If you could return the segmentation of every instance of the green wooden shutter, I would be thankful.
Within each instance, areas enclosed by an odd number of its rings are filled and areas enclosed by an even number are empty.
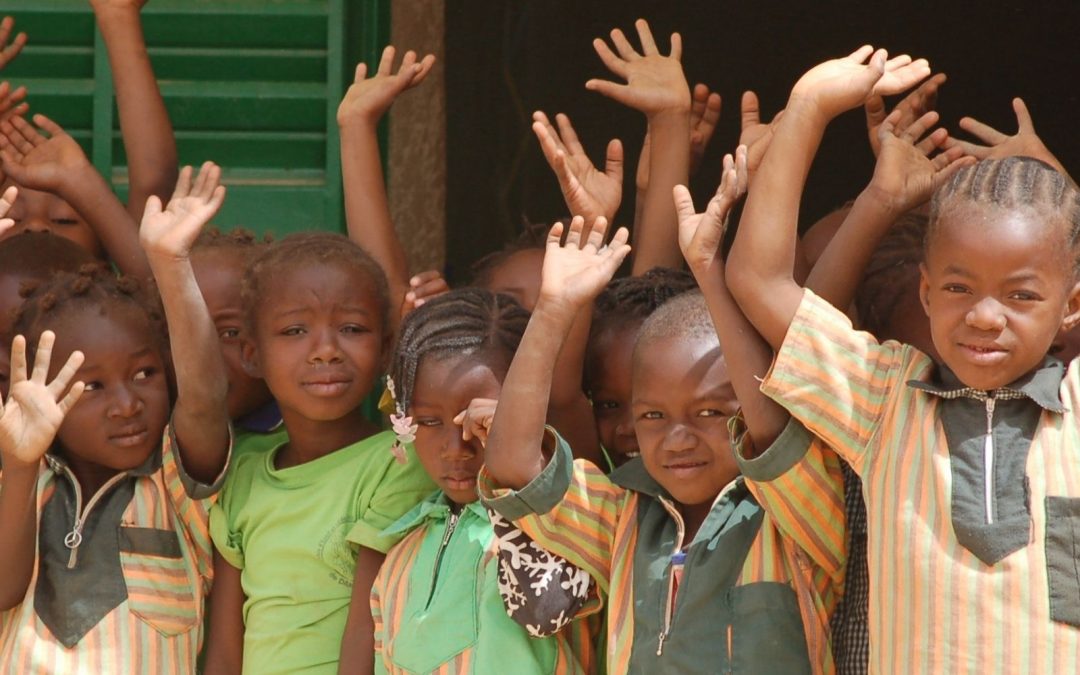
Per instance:
[[[389,2],[383,0],[153,0],[143,10],[144,30],[158,80],[175,129],[181,163],[195,164],[211,158],[223,166],[230,196],[216,222],[225,227],[240,225],[259,231],[285,232],[313,229],[344,230],[335,110],[358,58],[372,62],[387,39]],[[3,8],[31,38],[23,54],[0,77],[28,87],[32,109],[54,118],[84,145],[94,162],[122,195],[126,192],[127,171],[112,92],[111,77],[105,49],[86,0],[9,0]]]

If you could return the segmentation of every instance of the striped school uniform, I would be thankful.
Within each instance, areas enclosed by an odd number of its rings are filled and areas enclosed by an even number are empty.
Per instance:
[[[175,438],[167,427],[162,445],[141,467],[116,475],[94,495],[82,495],[73,474],[61,459],[48,455],[42,465],[38,485],[38,544],[34,572],[22,604],[0,614],[0,672],[25,675],[69,673],[170,675],[193,674],[201,640],[204,603],[212,578],[212,551],[208,528],[208,512],[212,498],[224,480],[224,472],[213,485],[202,485],[186,474],[177,455]]]
[[[807,291],[762,389],[832,448],[861,476],[866,500],[870,586],[870,673],[1080,673],[1080,580],[1075,551],[1080,549],[1080,433],[1075,412],[1080,410],[1080,372],[1074,367],[1067,372],[1053,359],[1009,387],[988,393],[967,389],[950,372],[910,346],[889,342],[879,344],[868,334],[855,331],[842,313]]]

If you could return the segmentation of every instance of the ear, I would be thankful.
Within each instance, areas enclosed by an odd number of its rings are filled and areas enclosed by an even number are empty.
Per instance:
[[[927,268],[925,263],[920,263],[920,278],[919,295],[922,306],[926,315],[929,319],[930,313],[930,309],[929,294],[930,288]]]
[[[258,351],[253,341],[245,339],[241,346],[241,365],[245,373],[249,376],[255,378],[262,378],[263,376],[259,359]]]
[[[1066,313],[1062,322],[1062,330],[1067,333],[1080,324],[1080,280],[1071,287],[1066,302]]]

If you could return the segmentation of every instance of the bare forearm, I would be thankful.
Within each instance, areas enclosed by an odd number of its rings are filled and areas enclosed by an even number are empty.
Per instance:
[[[22,602],[33,574],[37,533],[37,471],[35,467],[15,467],[9,466],[4,468],[0,484],[0,532],[4,533],[0,541],[0,566],[5,572],[0,578],[0,611],[7,610]]]
[[[837,308],[847,308],[853,300],[867,265],[877,245],[900,214],[891,210],[876,197],[871,188],[867,188],[858,197],[835,235],[827,246],[807,279],[806,286]]]
[[[245,599],[241,583],[241,571],[233,567],[215,550],[214,555],[214,584],[209,603],[210,618],[206,649],[205,675],[238,675],[242,672],[244,627],[243,614],[243,606]]]
[[[105,179],[92,167],[88,167],[71,176],[59,190],[59,196],[69,202],[87,222],[101,241],[109,257],[124,274],[146,281],[150,279],[150,268],[138,241],[138,225],[114,194]]]
[[[395,310],[399,308],[409,288],[409,277],[407,260],[390,215],[387,193],[374,123],[351,122],[341,127],[341,157],[345,197],[347,227],[350,238],[370,253],[383,269],[389,281],[392,301]]]
[[[555,306],[541,299],[534,311],[503,384],[502,392],[487,443],[485,457],[486,468],[500,485],[512,488],[522,488],[540,473],[545,463],[542,446],[553,380],[553,367],[571,329],[576,310],[565,306]]]
[[[146,46],[138,8],[105,8],[98,11],[98,25],[104,39],[113,75],[121,132],[128,162],[129,185],[128,211],[135,220],[141,217],[147,199],[151,194],[167,200],[176,181],[178,170],[177,151],[173,128],[156,80]]]
[[[549,408],[548,420],[567,440],[574,450],[575,456],[590,460],[600,465],[600,445],[592,413],[592,408],[582,388],[584,364],[591,321],[592,305],[578,313],[555,365]]]
[[[338,671],[340,675],[369,675],[374,672],[375,646],[375,625],[371,608],[372,589],[386,555],[366,547],[359,547],[357,565],[354,577],[353,592],[346,625],[342,640]]]
[[[675,111],[654,117],[649,121],[650,147],[649,183],[644,195],[639,223],[635,223],[632,273],[637,275],[655,267],[679,268],[682,264],[682,257],[678,244],[677,216],[671,197],[673,186],[688,184],[690,162],[689,109],[684,112]]]

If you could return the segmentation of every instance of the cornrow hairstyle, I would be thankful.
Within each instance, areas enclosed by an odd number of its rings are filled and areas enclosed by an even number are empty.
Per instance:
[[[88,251],[66,238],[47,232],[23,231],[0,241],[0,273],[11,276],[25,277],[29,279],[45,280],[58,272],[76,272],[82,265],[94,263],[95,259]]]
[[[661,267],[656,267],[639,276],[625,277],[611,281],[595,300],[590,334],[594,335],[605,329],[641,322],[669,300],[697,287],[693,277],[688,271]]]
[[[483,256],[472,265],[472,286],[486,287],[490,283],[494,270],[515,254],[528,250],[543,250],[546,245],[546,239],[553,224],[543,223],[533,223],[523,218],[523,229],[519,234],[517,238],[500,249]],[[568,231],[571,218],[565,217],[555,222],[562,222]]]
[[[468,287],[457,289],[431,299],[409,314],[402,322],[390,364],[390,374],[395,386],[396,402],[402,410],[409,410],[418,367],[425,357],[439,358],[451,355],[468,355],[492,359],[504,359],[503,365],[507,368],[516,351],[529,320],[529,313],[508,295],[494,293],[485,289]]]
[[[920,278],[920,265],[924,258],[924,246],[928,225],[928,216],[915,212],[908,212],[902,216],[877,246],[867,266],[855,297],[856,310],[861,328],[881,338],[884,329],[898,304],[911,289],[918,286]]]
[[[134,277],[116,277],[104,263],[89,263],[81,267],[77,273],[65,272],[59,273],[46,282],[26,284],[23,289],[24,302],[15,318],[13,334],[26,336],[28,353],[32,356],[41,333],[50,328],[61,317],[68,313],[89,308],[96,309],[103,316],[121,309],[133,310],[146,316],[154,339],[167,362],[168,335],[163,312],[156,296],[144,290]]]
[[[927,248],[939,230],[941,217],[951,208],[963,203],[986,204],[1009,210],[1024,209],[1036,211],[1048,221],[1063,221],[1068,230],[1064,233],[1072,261],[1071,272],[1075,278],[1080,272],[1080,258],[1076,255],[1080,240],[1080,189],[1068,178],[1043,161],[1030,157],[1009,157],[1004,159],[983,160],[959,171],[935,193],[931,202],[931,211],[928,229],[925,240]]]
[[[374,282],[383,330],[389,332],[389,312],[390,306],[388,284],[385,273],[375,260],[361,247],[343,235],[329,232],[303,232],[290,235],[263,248],[246,268],[242,284],[241,299],[245,313],[245,321],[249,329],[254,329],[258,310],[264,294],[273,279],[283,279],[283,273],[293,269],[310,266],[319,267],[337,265],[361,269]]]

